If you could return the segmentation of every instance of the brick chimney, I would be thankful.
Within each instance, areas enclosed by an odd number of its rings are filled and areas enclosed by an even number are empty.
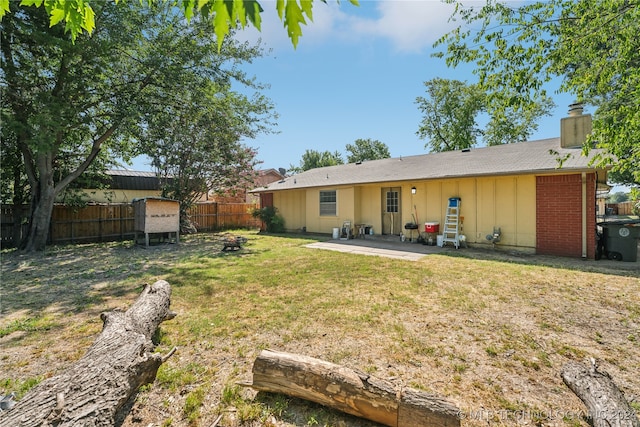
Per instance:
[[[568,117],[562,118],[561,121],[561,133],[560,135],[562,148],[581,148],[587,137],[592,131],[592,118],[590,114],[583,114],[583,104],[575,103],[569,106]]]

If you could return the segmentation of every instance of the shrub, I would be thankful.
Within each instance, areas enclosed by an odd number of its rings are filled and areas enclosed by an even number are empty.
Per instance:
[[[266,224],[266,231],[273,233],[280,233],[285,231],[284,225],[285,223],[283,217],[277,213],[277,209],[272,206],[268,206],[263,208],[257,209],[252,210],[252,217],[258,218]]]

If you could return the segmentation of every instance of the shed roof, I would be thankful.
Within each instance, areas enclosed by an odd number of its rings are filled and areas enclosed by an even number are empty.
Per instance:
[[[464,150],[460,150],[378,160],[312,169],[253,190],[253,192],[268,192],[306,188],[402,181],[408,181],[497,175],[540,174],[558,172],[559,163],[557,159],[565,159],[561,171],[586,171],[595,169],[589,163],[596,153],[602,150],[593,149],[588,157],[583,155],[581,148],[560,148],[560,138],[547,139]]]

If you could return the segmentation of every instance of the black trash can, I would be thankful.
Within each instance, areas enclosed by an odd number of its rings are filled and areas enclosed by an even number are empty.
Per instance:
[[[622,220],[620,221],[609,221],[598,224],[603,228],[604,249],[606,255],[610,260],[615,260],[633,262],[637,261],[638,241],[637,239],[640,238],[640,221],[636,220]]]

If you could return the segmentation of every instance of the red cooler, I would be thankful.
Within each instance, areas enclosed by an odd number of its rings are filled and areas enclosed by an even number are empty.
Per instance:
[[[439,223],[437,222],[426,222],[425,225],[425,233],[438,233],[439,231]]]

